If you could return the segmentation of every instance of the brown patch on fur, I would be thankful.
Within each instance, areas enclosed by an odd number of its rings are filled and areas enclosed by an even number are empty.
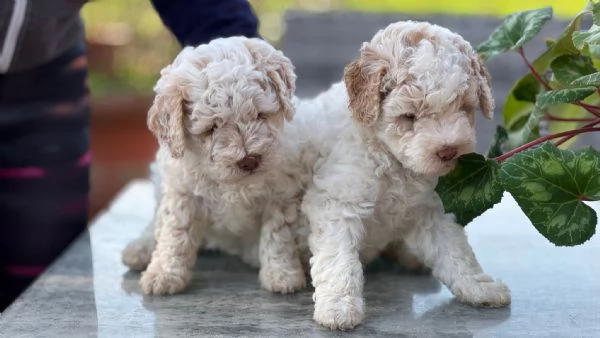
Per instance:
[[[349,98],[349,107],[355,120],[365,125],[370,126],[378,119],[381,107],[380,106],[384,96],[380,89],[382,79],[385,75],[388,67],[385,61],[376,53],[368,47],[364,47],[360,58],[350,63],[344,70],[344,80]]]
[[[294,111],[289,99],[294,90],[289,87],[290,84],[281,78],[281,73],[276,71],[268,71],[267,75],[270,81],[277,92],[277,100],[282,110],[283,115],[288,122],[293,118]]]
[[[207,66],[209,61],[207,59],[201,58],[199,59],[192,59],[191,62],[197,69],[203,69]]]
[[[423,28],[422,30],[412,31],[403,36],[403,41],[404,45],[412,47],[416,46],[422,40],[426,38],[425,30]]]
[[[173,158],[182,158],[185,147],[185,138],[184,115],[186,110],[185,101],[182,89],[176,86],[169,86],[167,92],[156,96],[153,104],[148,113],[147,123],[149,129],[159,141],[164,142],[168,147]]]
[[[491,89],[491,76],[484,64],[476,53],[472,58],[472,66],[475,72],[478,82],[478,90],[479,104],[483,115],[488,119],[492,119],[494,112],[494,100]]]

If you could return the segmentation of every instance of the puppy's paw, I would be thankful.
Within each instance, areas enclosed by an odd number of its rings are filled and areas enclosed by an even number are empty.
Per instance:
[[[123,264],[127,266],[132,270],[137,271],[141,271],[145,270],[150,262],[152,255],[152,253],[155,247],[155,242],[154,238],[148,237],[141,237],[129,243],[122,253],[122,260]]]
[[[159,267],[151,264],[145,272],[143,272],[140,281],[140,285],[144,294],[151,295],[161,295],[174,294],[183,291],[187,286],[191,278],[191,274],[188,270],[183,270],[175,272],[171,271],[168,272]]]
[[[262,287],[271,292],[286,294],[289,293],[293,293],[301,290],[306,287],[306,277],[303,270],[301,268],[297,269],[279,269],[275,267],[264,266],[260,268],[259,277]]]
[[[497,308],[506,306],[511,303],[511,296],[509,288],[503,283],[495,280],[491,277],[485,274],[476,275],[462,278],[453,284],[451,290],[458,300],[462,302],[473,306]]]
[[[333,330],[349,330],[354,328],[362,322],[364,318],[364,302],[362,297],[345,296],[341,297],[316,297],[315,303],[314,320],[321,325]]]

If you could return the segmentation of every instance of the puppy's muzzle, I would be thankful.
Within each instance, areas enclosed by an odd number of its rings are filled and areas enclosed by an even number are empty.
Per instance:
[[[261,156],[259,155],[248,155],[242,159],[237,162],[237,166],[241,169],[245,171],[254,171],[259,165],[261,160]]]
[[[440,150],[437,152],[437,156],[443,161],[450,161],[454,159],[457,155],[459,150],[455,147],[444,147],[444,148]]]

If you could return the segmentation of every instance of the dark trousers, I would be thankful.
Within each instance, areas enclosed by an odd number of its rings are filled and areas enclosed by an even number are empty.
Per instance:
[[[87,60],[82,42],[51,62],[32,70],[9,74],[0,74],[0,311],[4,310],[86,227],[88,210],[89,170],[91,158],[89,151],[89,94],[87,82]]]

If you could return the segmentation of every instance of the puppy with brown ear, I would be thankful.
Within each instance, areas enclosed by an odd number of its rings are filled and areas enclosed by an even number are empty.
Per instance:
[[[313,100],[303,101],[298,105],[293,123],[305,131],[307,153],[314,154],[311,165],[313,176],[302,202],[302,210],[310,224],[309,244],[312,255],[310,261],[315,303],[314,320],[330,329],[350,329],[361,323],[364,317],[363,280],[362,264],[370,261],[384,251],[411,263],[422,262],[462,302],[476,306],[502,307],[511,302],[509,289],[502,283],[485,274],[472,251],[462,226],[458,225],[451,214],[447,214],[435,190],[438,178],[454,169],[458,156],[475,151],[475,115],[478,107],[486,118],[492,118],[493,106],[489,75],[473,48],[460,36],[442,27],[422,22],[396,22],[380,31],[362,47],[360,57],[347,66],[343,81]]]
[[[275,292],[293,292],[305,286],[305,277],[289,225],[295,221],[294,217],[281,215],[295,215],[298,208],[297,196],[291,192],[273,190],[276,186],[288,184],[288,177],[279,172],[283,127],[293,116],[292,100],[296,76],[290,60],[263,40],[243,37],[215,39],[208,44],[185,48],[168,67],[164,68],[155,89],[156,97],[148,115],[148,126],[160,143],[153,170],[157,201],[154,219],[141,237],[129,244],[123,253],[123,262],[134,269],[144,270],[140,283],[145,294],[172,294],[184,290],[189,283],[199,248],[216,249],[240,256],[246,262],[259,268],[262,287]]]

